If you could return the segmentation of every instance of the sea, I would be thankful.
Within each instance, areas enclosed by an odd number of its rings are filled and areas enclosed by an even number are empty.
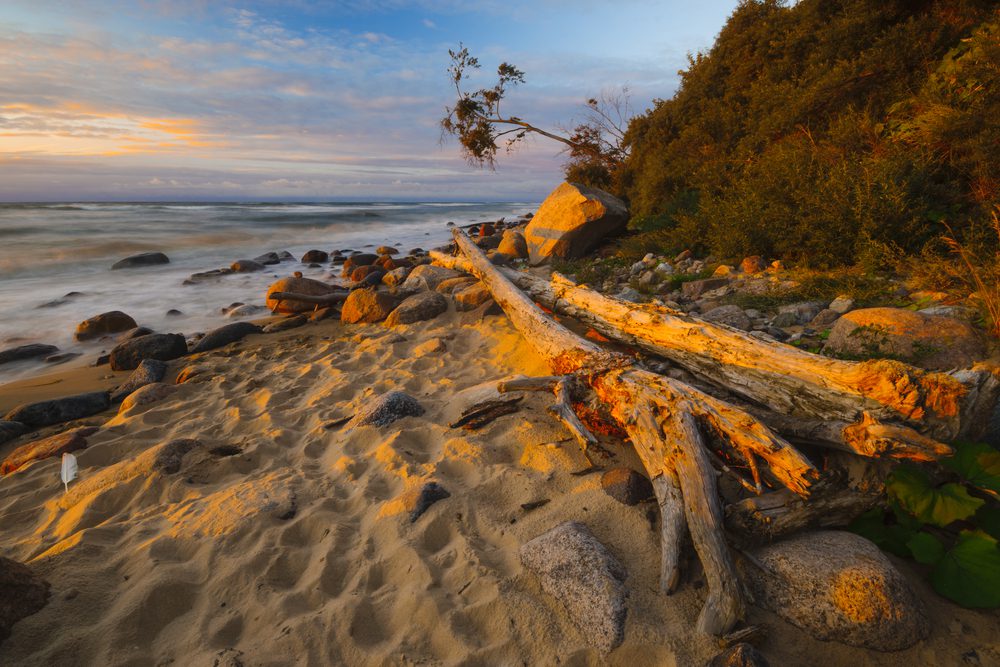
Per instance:
[[[239,203],[40,203],[0,204],[0,350],[28,343],[52,344],[64,352],[81,354],[72,363],[79,364],[94,359],[113,345],[110,341],[75,342],[73,332],[80,321],[107,311],[120,310],[154,331],[190,334],[230,323],[223,310],[235,303],[263,305],[266,288],[278,278],[300,271],[309,278],[332,280],[331,267],[310,268],[296,260],[270,266],[263,272],[234,274],[192,284],[184,284],[191,274],[229,266],[235,260],[252,258],[271,251],[287,251],[299,259],[307,250],[369,250],[379,245],[394,245],[404,254],[415,247],[430,249],[450,241],[449,221],[459,226],[500,219],[515,219],[535,210],[539,202],[488,203],[449,202],[379,203],[298,202]],[[52,363],[40,359],[0,364],[0,384],[56,369]],[[110,270],[113,263],[126,257],[148,251],[164,252],[170,264],[130,269]],[[167,315],[172,309],[181,311],[181,315]]]

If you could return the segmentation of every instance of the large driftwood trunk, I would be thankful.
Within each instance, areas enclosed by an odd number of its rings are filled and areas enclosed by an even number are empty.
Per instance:
[[[481,280],[514,325],[559,375],[574,374],[592,388],[629,436],[653,484],[664,515],[663,528],[662,588],[669,591],[676,584],[680,539],[685,523],[706,573],[708,595],[698,622],[699,630],[718,635],[730,630],[744,613],[745,598],[723,530],[724,516],[716,486],[716,475],[705,440],[706,428],[726,444],[728,455],[747,464],[759,489],[762,474],[800,495],[806,495],[818,473],[804,456],[754,417],[689,385],[639,368],[630,358],[603,348],[575,334],[545,314],[498,270],[463,232],[455,230],[456,243],[469,262],[465,268]]]
[[[578,319],[605,336],[672,361],[701,380],[738,395],[748,402],[745,407],[766,423],[791,438],[839,448],[865,456],[932,460],[951,454],[951,448],[939,441],[977,437],[989,421],[989,415],[1000,396],[1000,371],[984,366],[949,374],[929,372],[892,360],[853,362],[821,357],[778,342],[762,340],[726,326],[707,322],[663,307],[625,302],[572,283],[557,275],[550,281],[510,269],[498,270],[537,302],[554,311]],[[434,252],[434,263],[470,272],[468,259]]]

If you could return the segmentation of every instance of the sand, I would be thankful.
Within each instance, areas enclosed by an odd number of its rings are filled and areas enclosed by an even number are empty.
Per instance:
[[[658,594],[659,550],[655,504],[625,507],[601,491],[598,474],[573,476],[588,464],[562,427],[547,414],[548,395],[526,393],[520,411],[475,432],[447,427],[464,407],[489,394],[495,380],[515,373],[548,374],[544,365],[503,317],[490,317],[475,326],[461,325],[461,314],[450,312],[430,322],[395,328],[322,322],[274,336],[252,336],[241,343],[172,364],[172,375],[191,364],[204,371],[162,399],[119,415],[109,413],[82,422],[105,425],[78,454],[81,475],[64,495],[57,460],[42,461],[0,480],[0,554],[26,562],[52,584],[52,599],[42,611],[19,622],[0,650],[2,665],[629,665],[703,665],[719,648],[693,629],[705,590],[696,564],[689,563],[680,592],[669,598]],[[627,568],[630,593],[624,643],[607,657],[594,651],[562,609],[521,566],[516,552],[523,543],[565,520],[583,521]],[[931,638],[909,650],[888,655],[816,640],[771,614],[754,609],[748,618],[771,631],[761,648],[773,665],[1000,665],[1000,622],[996,613],[964,610],[936,597],[910,564],[895,560],[927,603],[934,627]],[[48,377],[0,387],[0,407],[24,400],[30,383],[31,400],[113,385],[125,375],[77,367]],[[388,390],[402,390],[417,398],[427,413],[382,427],[327,427]],[[412,524],[400,496],[431,479],[452,493]],[[154,447],[182,437],[200,441],[172,475],[156,468]],[[640,466],[628,448],[608,442],[613,457],[605,465]],[[527,513],[520,504],[544,499],[551,502]],[[975,649],[979,662],[964,663],[962,655]],[[0,458],[16,445],[0,445]]]

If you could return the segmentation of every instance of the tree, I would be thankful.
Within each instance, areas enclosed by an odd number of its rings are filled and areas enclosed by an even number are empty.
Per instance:
[[[567,173],[575,169],[583,175],[592,169],[610,183],[609,173],[619,166],[627,154],[623,144],[624,132],[631,113],[626,89],[621,95],[604,94],[587,102],[587,119],[564,136],[538,127],[516,116],[506,116],[501,110],[501,105],[510,88],[525,82],[524,72],[508,62],[501,63],[497,70],[497,83],[492,87],[467,92],[462,85],[470,79],[471,71],[480,69],[480,62],[461,44],[458,51],[448,50],[451,61],[448,71],[457,95],[454,106],[446,108],[446,115],[441,122],[442,132],[458,137],[464,155],[472,165],[494,168],[500,141],[509,151],[529,134],[536,134],[563,144],[571,159],[567,167]],[[594,185],[590,178],[582,178]]]

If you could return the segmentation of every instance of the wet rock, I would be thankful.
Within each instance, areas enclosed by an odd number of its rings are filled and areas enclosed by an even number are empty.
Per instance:
[[[163,252],[147,252],[128,257],[121,260],[112,265],[111,269],[114,270],[160,265],[169,263],[169,259]]]
[[[439,284],[445,280],[458,277],[463,274],[453,270],[428,264],[415,267],[401,286],[405,290],[415,291],[428,290],[435,290]]]
[[[399,253],[399,251],[397,248],[390,246],[383,245],[376,248],[376,253],[379,255],[395,255]]]
[[[348,258],[343,264],[342,273],[342,277],[349,277],[355,268],[362,266],[366,266],[373,265],[379,258],[379,256],[371,253],[357,253]]]
[[[707,667],[770,667],[769,663],[763,655],[755,648],[751,644],[745,643],[739,643],[724,651],[715,656],[708,664]]]
[[[46,426],[65,422],[97,414],[107,409],[110,405],[109,392],[99,391],[86,393],[20,405],[9,412],[3,419],[19,422],[27,426],[34,427]]]
[[[386,318],[385,326],[394,326],[429,320],[434,318],[448,310],[448,304],[446,298],[441,293],[430,291],[424,291],[410,296],[403,300]]]
[[[681,287],[681,292],[684,297],[691,300],[697,299],[706,292],[714,290],[729,284],[729,279],[718,277],[690,281],[683,283]]]
[[[507,229],[503,232],[503,236],[497,248],[498,252],[505,254],[513,258],[523,259],[528,257],[528,252],[527,243],[523,234],[516,230]]]
[[[328,253],[320,250],[313,249],[306,252],[302,257],[300,261],[305,264],[320,263],[328,262],[329,257]]]
[[[744,273],[751,275],[762,272],[767,268],[767,264],[762,256],[755,255],[744,258],[741,263],[741,268]]]
[[[137,327],[130,330],[121,335],[118,339],[118,343],[155,333],[152,329],[145,327]]]
[[[144,407],[161,400],[165,398],[175,391],[175,386],[157,382],[142,386],[126,396],[119,408],[118,415],[123,416],[129,416],[136,413],[140,407]]]
[[[57,346],[42,344],[29,344],[11,348],[0,351],[0,365],[7,363],[51,355],[59,350]]]
[[[112,370],[134,370],[144,359],[153,359],[161,361],[168,361],[187,354],[187,344],[183,335],[177,334],[150,334],[120,342],[111,350],[109,362]]]
[[[75,333],[75,338],[80,341],[90,340],[107,334],[118,333],[136,328],[138,325],[132,317],[121,311],[109,311],[87,319],[77,325]]]
[[[192,348],[191,353],[194,354],[218,348],[237,341],[250,334],[261,333],[262,330],[260,326],[247,322],[235,322],[215,329],[209,332]]]
[[[272,312],[290,314],[310,311],[314,309],[316,304],[303,301],[290,300],[286,299],[279,301],[273,298],[273,293],[285,292],[313,296],[323,296],[335,292],[335,287],[326,283],[296,275],[280,279],[269,286],[265,296],[267,308]]]
[[[0,644],[9,637],[13,625],[20,620],[37,612],[45,606],[50,596],[49,584],[43,580],[24,564],[4,557],[0,557]]]
[[[226,313],[226,317],[231,319],[260,316],[269,312],[267,308],[262,306],[251,304],[245,304],[231,309]]]
[[[644,500],[651,498],[654,494],[651,482],[643,475],[630,468],[620,467],[608,470],[601,476],[601,486],[606,494],[621,503],[630,506],[636,505]]]
[[[895,651],[910,647],[928,635],[929,623],[922,605],[908,583],[874,544],[856,534],[839,531],[821,531],[803,535],[759,549],[754,555],[768,571],[750,565],[742,566],[744,577],[758,605],[770,610],[818,639],[843,643],[881,651]]]
[[[555,257],[562,259],[574,259],[582,256],[605,237],[624,229],[628,219],[628,208],[623,202],[607,192],[581,185],[567,182],[560,185],[548,196],[524,231],[530,262],[537,265]]]
[[[116,403],[138,389],[149,384],[162,382],[167,370],[167,365],[162,361],[151,359],[144,359],[125,381],[111,392],[110,399],[112,403]]]
[[[233,272],[242,273],[256,272],[265,270],[266,266],[262,263],[248,259],[240,259],[231,264],[230,268]]]
[[[833,326],[825,349],[842,355],[866,358],[881,356],[897,358],[926,369],[943,370],[966,368],[985,355],[985,348],[972,326],[966,322],[948,317],[929,315],[904,309],[890,308],[869,308],[850,311],[839,318]]]
[[[343,304],[341,310],[341,321],[345,323],[373,323],[385,320],[398,304],[397,298],[389,294],[370,288],[353,290]]]
[[[191,274],[183,283],[185,285],[192,285],[209,280],[217,279],[234,273],[233,269],[225,268],[220,269],[215,269]]]
[[[269,324],[262,329],[262,332],[268,334],[276,333],[305,325],[309,319],[304,315],[294,315],[296,316],[287,317]]]
[[[468,311],[476,308],[492,298],[490,291],[481,282],[477,282],[454,292],[453,297],[456,303],[457,310],[462,311]]]
[[[19,422],[0,419],[0,445],[15,438],[20,436],[28,431],[28,427]]]
[[[370,273],[381,270],[375,265],[368,265],[366,266],[360,266],[352,270],[349,279],[355,282],[363,281]]]
[[[566,522],[524,544],[520,550],[521,561],[525,568],[537,576],[544,591],[556,599],[567,611],[572,622],[588,642],[603,653],[607,653],[622,643],[627,609],[626,605],[627,591],[624,583],[626,576],[625,568],[584,525],[576,522]]]
[[[253,258],[253,261],[266,266],[278,264],[281,262],[281,257],[275,252],[268,252]],[[293,258],[292,257],[289,253],[289,258]]]
[[[87,447],[87,437],[98,430],[95,426],[76,429],[23,444],[12,451],[0,464],[0,475],[11,474],[31,462],[60,456],[64,453],[76,451]]]
[[[396,287],[401,285],[405,281],[409,274],[411,269],[407,267],[400,267],[385,273],[382,277],[382,282],[391,287]]]
[[[779,307],[779,315],[784,315],[787,319],[788,315],[793,316],[792,324],[783,325],[786,326],[805,325],[809,323],[824,309],[826,304],[822,302],[800,302]],[[776,323],[775,326],[780,326]]]
[[[370,400],[359,409],[355,415],[346,425],[347,429],[368,425],[379,426],[385,426],[406,416],[420,416],[424,414],[425,410],[414,397],[400,391],[391,391]]]
[[[408,511],[410,523],[414,523],[436,502],[451,497],[450,493],[435,481],[430,481],[417,488],[404,492],[400,500],[404,508]]]
[[[83,355],[79,352],[62,352],[44,358],[44,362],[51,365],[56,365],[70,361]]]
[[[747,315],[739,306],[731,304],[716,307],[709,310],[701,315],[701,319],[706,321],[724,324],[731,327],[745,331],[750,331],[752,324],[751,320]]]

